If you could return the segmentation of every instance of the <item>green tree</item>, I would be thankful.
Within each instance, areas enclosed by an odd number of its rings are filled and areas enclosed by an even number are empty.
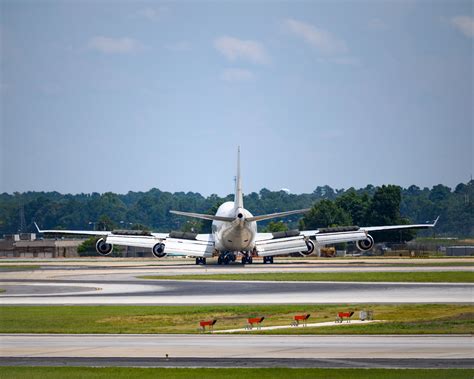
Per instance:
[[[370,206],[370,200],[369,196],[365,193],[360,194],[353,188],[351,188],[342,195],[336,199],[336,204],[341,208],[351,215],[352,221],[355,225],[363,226],[367,224],[367,216],[368,210]]]
[[[288,226],[282,221],[271,221],[267,226],[262,229],[262,232],[273,233],[275,232],[288,231]]]
[[[300,220],[300,230],[306,229],[309,230],[325,227],[342,226],[352,225],[352,220],[351,215],[333,201],[324,199],[315,204],[307,214]]]

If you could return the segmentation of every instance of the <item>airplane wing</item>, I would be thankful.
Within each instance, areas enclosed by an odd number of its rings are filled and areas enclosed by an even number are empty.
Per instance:
[[[286,232],[268,233],[258,233],[255,242],[257,251],[260,256],[270,256],[281,255],[299,252],[305,255],[311,254],[315,248],[330,244],[334,244],[348,242],[357,242],[362,250],[370,250],[374,244],[373,239],[368,232],[391,230],[414,229],[423,229],[435,227],[439,217],[432,223],[422,224],[396,225],[384,226],[359,227],[355,226],[342,227],[322,228],[314,230],[302,231],[295,230]]]
[[[380,226],[358,227],[345,227],[327,228],[323,228],[315,230],[301,231],[301,235],[302,234],[309,237],[322,233],[337,232],[346,228],[356,228],[361,231],[368,232],[392,230],[413,229],[424,229],[431,228],[435,227],[439,219],[439,215],[433,223],[419,224],[390,225],[386,226]]]
[[[157,257],[163,257],[167,255],[174,256],[211,257],[214,250],[214,240],[212,234],[198,234],[181,232],[161,233],[156,233],[144,231],[126,230],[103,231],[77,230],[43,230],[35,223],[38,233],[52,234],[94,236],[101,237],[104,243],[110,245],[137,247],[152,249],[153,254]],[[108,255],[112,250],[111,248],[107,253],[102,255]]]

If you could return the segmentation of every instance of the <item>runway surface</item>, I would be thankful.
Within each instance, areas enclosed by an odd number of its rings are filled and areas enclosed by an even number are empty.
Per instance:
[[[143,275],[163,275],[259,272],[448,271],[454,270],[473,271],[473,266],[453,267],[402,267],[372,266],[365,263],[341,263],[325,265],[318,262],[286,263],[272,265],[232,266],[196,266],[188,263],[162,262],[152,265],[130,261],[118,263],[112,260],[85,263],[61,261],[49,263],[38,270],[0,272],[0,288],[7,290],[0,294],[0,305],[33,305],[148,304],[152,305],[193,304],[376,303],[472,303],[474,284],[458,283],[288,282],[216,281],[165,281],[137,279]],[[321,367],[470,368],[474,366],[472,336],[350,336],[182,335],[18,335],[0,334],[0,365],[43,365],[169,367]]]
[[[342,359],[336,358],[256,358],[252,357],[238,358],[200,358],[188,357],[180,358],[172,357],[168,358],[158,357],[131,358],[115,357],[96,357],[92,358],[74,357],[0,357],[0,366],[56,366],[61,367],[65,366],[82,367],[167,367],[172,368],[176,367],[201,368],[260,368],[275,367],[298,368],[355,368],[422,369],[472,369],[474,365],[474,359],[448,359],[386,358],[346,358]]]
[[[248,357],[261,358],[335,358],[333,359],[358,358],[451,359],[474,359],[473,344],[473,337],[465,335],[410,335],[406,336],[394,335],[362,336],[321,336],[301,335],[297,336],[259,335],[187,335],[183,334],[157,335],[115,334],[75,335],[1,334],[0,357],[81,357],[85,358],[106,357],[141,358],[148,357],[165,358],[167,353],[169,357],[220,358],[244,358]]]
[[[229,304],[338,303],[472,303],[474,284],[437,283],[381,283],[335,282],[247,282],[225,281],[164,281],[142,280],[126,277],[121,280],[95,280],[90,276],[86,280],[30,280],[26,279],[8,280],[0,280],[0,288],[8,288],[8,291],[0,295],[0,305],[33,305],[60,304],[78,305],[101,304],[148,304],[152,305],[193,304]],[[72,292],[66,290],[73,288]]]
[[[318,261],[298,260],[270,265],[256,264],[243,266],[239,264],[226,266],[213,265],[197,266],[191,262],[176,259],[165,261],[148,261],[103,259],[90,261],[64,260],[42,262],[40,269],[20,271],[0,271],[0,288],[7,290],[0,294],[0,305],[30,305],[65,304],[74,305],[103,304],[148,304],[152,305],[187,304],[260,304],[303,303],[472,303],[474,284],[433,283],[314,282],[201,281],[145,280],[136,277],[147,275],[169,275],[267,272],[337,272],[408,271],[450,271],[461,270],[474,272],[474,266],[409,266],[405,266],[390,267],[401,260],[372,260]],[[439,264],[452,263],[452,260],[435,260]],[[465,264],[473,261],[464,259],[458,263]],[[31,264],[31,262],[15,262],[10,264]],[[410,264],[418,261],[407,260]]]

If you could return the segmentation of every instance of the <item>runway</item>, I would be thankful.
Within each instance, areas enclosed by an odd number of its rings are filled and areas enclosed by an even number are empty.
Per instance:
[[[215,265],[197,266],[191,262],[177,259],[148,261],[103,259],[90,261],[62,260],[42,262],[39,269],[20,271],[0,271],[0,288],[7,290],[0,294],[0,305],[48,305],[133,304],[161,305],[184,304],[218,304],[351,303],[472,303],[474,284],[454,283],[308,282],[203,281],[144,280],[137,277],[147,275],[170,275],[266,272],[323,272],[422,271],[474,271],[474,267],[466,265],[473,260],[464,259],[460,261],[461,266],[414,266],[392,267],[398,260],[351,260],[331,261],[307,260],[285,261],[270,265],[256,264],[243,266],[239,264],[226,266]],[[435,260],[435,264],[444,264],[453,262],[448,260]]]
[[[435,283],[371,283],[349,282],[273,282],[217,281],[171,281],[139,280],[126,276],[121,280],[94,280],[93,276],[81,281],[75,280],[30,280],[26,279],[8,280],[0,280],[0,288],[6,288],[7,292],[0,294],[0,305],[73,305],[126,304],[168,305],[216,304],[281,304],[290,303],[294,304],[367,303],[472,303],[474,284]]]
[[[456,335],[442,336],[392,336],[236,335],[59,335],[0,334],[0,365],[44,365],[170,367],[319,367],[470,368],[474,365],[472,337]],[[0,288],[7,290],[0,294],[0,305],[46,305],[139,304],[160,305],[235,304],[398,303],[472,303],[474,284],[462,283],[285,282],[144,280],[136,277],[142,275],[235,272],[309,272],[343,272],[380,270],[380,267],[356,266],[338,264],[330,267],[312,263],[294,264],[254,265],[250,268],[239,266],[212,266],[204,267],[187,264],[160,264],[156,266],[114,265],[107,267],[101,262],[91,266],[75,262],[68,265],[63,261],[60,265],[52,264],[39,270],[8,272],[0,272]],[[460,267],[384,267],[396,271],[455,269]],[[465,266],[463,270],[472,270],[472,266]]]
[[[109,357],[124,358],[163,358],[167,357],[178,358],[192,357],[197,358],[265,358],[344,359],[348,358],[361,359],[369,357],[375,359],[473,359],[474,355],[472,347],[473,337],[465,335],[412,335],[404,336],[396,335],[358,336],[354,335],[344,336],[321,336],[301,335],[297,336],[259,335],[191,335],[181,334],[157,335],[115,334],[75,335],[1,334],[0,357],[32,357],[57,358],[62,357],[91,358],[105,358]]]
[[[252,357],[238,358],[215,358],[173,357],[167,358],[159,357],[129,358],[119,357],[96,357],[92,358],[72,357],[0,357],[0,366],[55,366],[62,367],[66,366],[77,367],[141,367],[196,368],[263,368],[274,367],[297,368],[362,368],[366,369],[375,368],[398,369],[472,369],[474,365],[474,359],[431,359],[401,358],[397,359],[389,358],[316,358],[256,358]]]

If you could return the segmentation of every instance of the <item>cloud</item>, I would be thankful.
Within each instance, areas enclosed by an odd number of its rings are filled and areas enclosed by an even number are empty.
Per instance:
[[[214,42],[214,47],[230,61],[235,61],[240,59],[249,61],[253,63],[262,64],[266,64],[269,60],[268,56],[262,44],[256,41],[248,40],[242,40],[237,38],[226,36],[218,37]]]
[[[134,39],[126,37],[120,38],[114,38],[102,36],[97,36],[90,39],[88,43],[88,48],[94,50],[104,53],[109,54],[124,54],[136,52],[142,50],[144,46],[138,41]]]
[[[230,82],[239,82],[252,80],[254,79],[254,75],[251,71],[243,69],[233,68],[223,70],[220,76],[222,80]]]
[[[303,39],[305,42],[319,50],[321,53],[330,55],[337,54],[344,54],[348,52],[348,49],[345,42],[327,31],[316,27],[311,24],[292,19],[288,19],[284,21],[285,27],[293,34]]]
[[[468,37],[474,38],[474,18],[469,16],[458,16],[450,19],[450,23],[457,29],[467,36]]]

